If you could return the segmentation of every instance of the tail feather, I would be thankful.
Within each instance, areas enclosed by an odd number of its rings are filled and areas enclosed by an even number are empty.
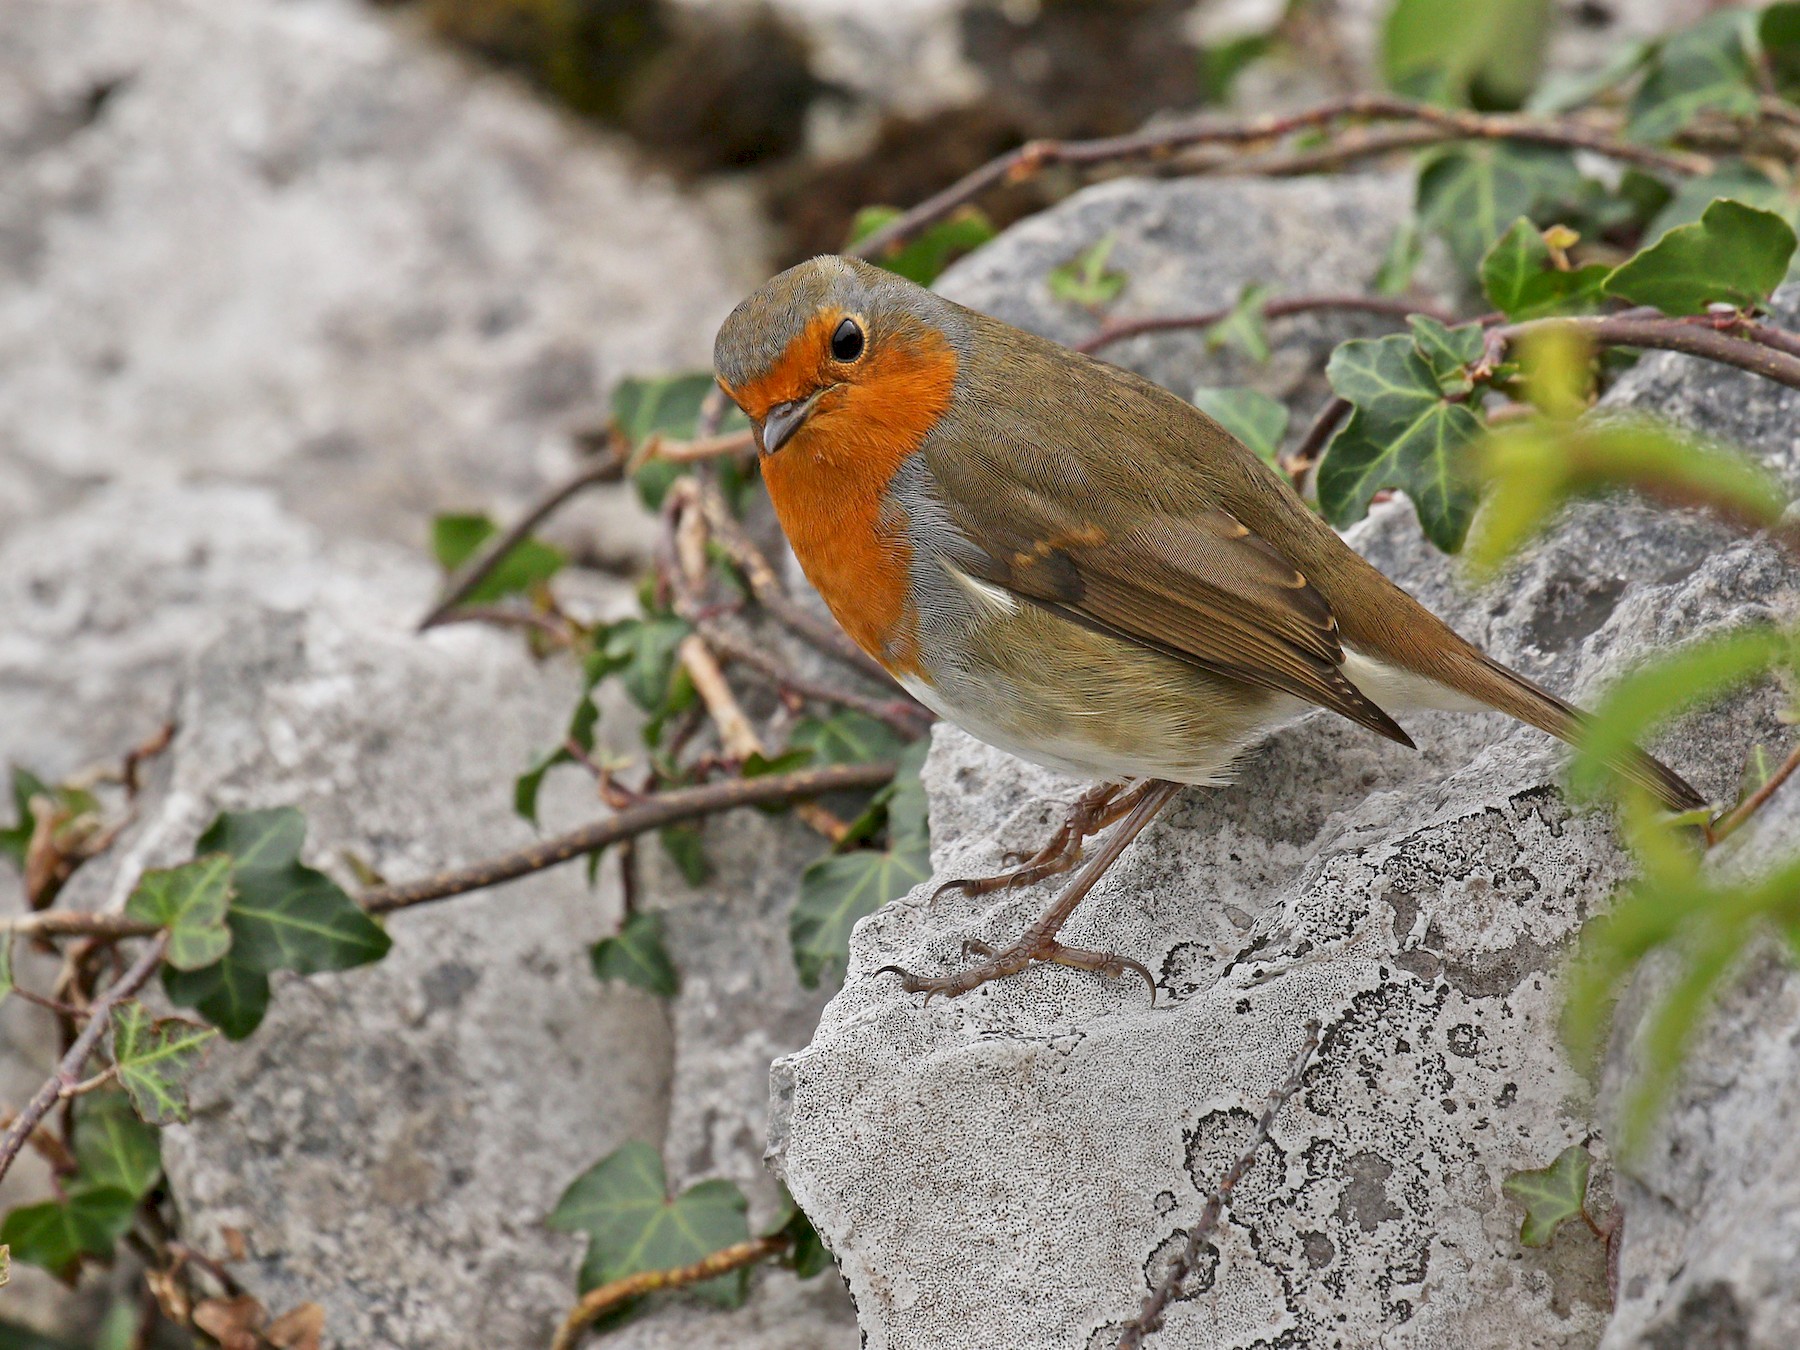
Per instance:
[[[1522,675],[1477,652],[1485,673],[1500,678],[1482,682],[1485,688],[1468,690],[1491,706],[1568,743],[1578,744],[1587,715]],[[1635,747],[1612,763],[1614,768],[1653,795],[1670,811],[1685,812],[1706,807],[1707,801],[1679,774],[1646,752]]]

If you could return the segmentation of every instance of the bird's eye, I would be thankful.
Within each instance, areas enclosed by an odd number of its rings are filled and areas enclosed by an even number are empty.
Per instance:
[[[862,329],[855,320],[846,318],[836,328],[831,338],[830,349],[833,360],[846,363],[853,362],[862,355],[865,345],[865,337]]]

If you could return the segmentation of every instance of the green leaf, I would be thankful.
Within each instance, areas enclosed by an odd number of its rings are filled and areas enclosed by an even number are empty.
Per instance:
[[[789,745],[795,749],[808,751],[813,761],[821,765],[830,765],[874,762],[894,758],[906,743],[889,725],[865,714],[847,709],[824,718],[806,717],[796,723],[789,737]]]
[[[974,207],[963,207],[946,219],[931,226],[897,249],[869,260],[924,287],[931,285],[950,263],[990,241],[997,233],[986,215]],[[861,209],[854,219],[847,248],[855,245],[903,214],[899,209],[887,206],[868,206]]]
[[[162,1174],[159,1132],[139,1117],[125,1091],[105,1089],[84,1094],[75,1100],[73,1140],[77,1169],[72,1189],[107,1188],[123,1191],[138,1199],[147,1194]]]
[[[13,944],[14,934],[10,929],[0,934],[0,1002],[3,1002],[14,987],[13,958]]]
[[[651,713],[663,712],[670,702],[679,644],[693,631],[687,623],[676,617],[654,617],[642,619],[627,619],[613,626],[608,632],[605,642],[606,657],[617,664],[625,690],[639,706]]]
[[[1557,114],[1569,112],[1592,102],[1599,96],[1626,82],[1646,66],[1658,50],[1658,43],[1638,39],[1615,45],[1611,56],[1598,68],[1581,72],[1550,71],[1527,102],[1526,109],[1534,113]]]
[[[1117,241],[1116,233],[1110,232],[1069,261],[1056,267],[1049,273],[1048,284],[1052,295],[1058,299],[1092,309],[1103,307],[1116,299],[1128,281],[1128,275],[1122,272],[1107,270],[1106,263]]]
[[[48,786],[32,772],[14,764],[11,769],[10,790],[14,806],[14,825],[0,829],[0,853],[10,858],[22,871],[35,824],[30,802],[34,796],[50,793]]]
[[[592,696],[595,685],[627,663],[629,657],[610,653],[606,646],[612,630],[608,628],[595,632],[591,638],[592,645],[583,662],[583,688],[561,742],[552,750],[543,755],[514,781],[514,812],[533,824],[537,824],[537,803],[543,779],[551,768],[574,761],[567,744],[572,741],[585,752],[592,753],[595,744],[594,733],[599,719],[599,709]]]
[[[611,406],[612,424],[635,448],[653,435],[672,440],[688,440],[696,437],[704,403],[715,387],[714,377],[707,371],[692,371],[648,378],[626,378],[614,390]],[[666,460],[652,459],[643,463],[634,476],[634,484],[647,509],[658,510],[669,487],[687,471],[685,466]],[[747,428],[749,422],[735,406],[728,406],[717,427],[720,435]]]
[[[508,550],[483,581],[463,599],[465,604],[483,604],[511,594],[523,593],[545,582],[566,564],[563,552],[528,536]],[[433,552],[445,571],[452,571],[470,559],[498,529],[485,515],[445,514],[433,519]]]
[[[93,1350],[93,1348],[76,1346],[70,1342],[44,1335],[24,1325],[4,1318],[0,1318],[0,1350]],[[6,1286],[6,1247],[0,1243],[0,1289]]]
[[[303,974],[346,969],[381,959],[392,944],[386,932],[328,877],[298,861],[305,832],[304,816],[290,807],[270,810],[222,813],[198,841],[199,853],[226,852],[233,858],[231,880],[236,892],[226,914],[232,945],[222,960],[197,971],[164,970],[165,989],[175,1003],[196,1008],[232,1039],[243,1039],[259,1024],[269,999],[268,974],[281,968]]]
[[[638,912],[627,917],[619,933],[596,943],[590,951],[593,972],[602,982],[618,980],[662,997],[673,997],[679,990],[678,974],[663,942],[661,914]]]
[[[1376,340],[1355,340],[1341,344],[1331,358],[1326,372],[1335,391],[1355,407],[1350,419],[1333,440],[1319,468],[1317,485],[1321,509],[1332,524],[1342,527],[1364,517],[1375,493],[1386,486],[1401,489],[1412,499],[1425,532],[1437,546],[1452,553],[1462,545],[1476,501],[1476,488],[1464,449],[1480,433],[1481,423],[1465,404],[1446,402],[1431,366],[1419,354],[1410,335],[1393,335]]]
[[[1421,228],[1444,238],[1460,268],[1475,276],[1487,252],[1512,221],[1521,216],[1532,217],[1562,201],[1580,195],[1583,180],[1571,157],[1564,151],[1499,143],[1461,146],[1430,156],[1420,172],[1417,193],[1417,211]]]
[[[1467,369],[1483,355],[1484,331],[1477,322],[1451,328],[1427,316],[1415,314],[1409,316],[1408,321],[1415,350],[1430,369],[1442,395],[1459,397],[1469,395],[1473,385]]]
[[[1715,302],[1742,308],[1759,304],[1783,281],[1796,245],[1794,229],[1778,215],[1723,198],[1706,207],[1699,222],[1675,228],[1613,272],[1604,285],[1606,294],[1654,307],[1672,315],[1702,314]]]
[[[221,853],[203,857],[178,867],[144,872],[125,907],[126,916],[168,928],[170,935],[165,960],[177,970],[192,971],[219,961],[230,946],[231,937],[225,921],[231,894],[232,857]]]
[[[677,866],[689,886],[697,887],[704,884],[712,875],[712,867],[704,849],[702,829],[696,824],[682,824],[665,827],[658,831],[658,838],[665,852]]]
[[[1397,230],[1384,254],[1373,281],[1373,286],[1378,293],[1385,296],[1399,296],[1411,289],[1413,278],[1422,259],[1423,239],[1416,217],[1409,215]]]
[[[1800,647],[1795,634],[1770,626],[1755,626],[1700,640],[1649,662],[1614,684],[1590,717],[1568,774],[1572,793],[1591,799],[1616,780],[1612,766],[1633,746],[1642,744],[1657,725],[1693,707],[1718,698],[1777,668],[1794,668]]]
[[[1551,17],[1549,0],[1459,0],[1452,18],[1439,0],[1396,0],[1381,31],[1382,75],[1390,87],[1405,94],[1447,103],[1474,103],[1483,107],[1518,107],[1532,91],[1542,70]]]
[[[1780,96],[1793,103],[1800,94],[1800,3],[1786,0],[1764,7],[1757,22],[1756,39],[1766,69]]]
[[[1548,1168],[1511,1172],[1503,1179],[1502,1187],[1506,1194],[1524,1207],[1525,1214],[1520,1233],[1521,1243],[1527,1247],[1545,1247],[1563,1223],[1580,1217],[1585,1202],[1591,1159],[1584,1145],[1571,1145]]]
[[[1263,311],[1268,287],[1259,283],[1249,283],[1244,286],[1227,317],[1209,327],[1205,334],[1207,346],[1214,350],[1228,346],[1235,347],[1255,362],[1267,362],[1271,353]]]
[[[791,1246],[784,1262],[799,1279],[808,1279],[834,1268],[834,1261],[811,1222],[783,1186],[780,1193],[781,1206],[775,1223],[768,1231],[769,1236],[784,1235],[789,1238]]]
[[[12,1258],[62,1275],[73,1272],[82,1256],[106,1257],[129,1228],[139,1200],[130,1193],[112,1188],[92,1188],[72,1194],[64,1201],[53,1201],[13,1209],[0,1224],[0,1243],[10,1246]]]
[[[1210,42],[1200,53],[1199,61],[1201,96],[1203,102],[1215,105],[1227,104],[1238,76],[1251,65],[1269,53],[1275,45],[1275,34],[1267,32],[1255,32],[1231,36]]]
[[[547,1222],[555,1230],[588,1234],[589,1246],[579,1279],[582,1292],[635,1273],[684,1267],[724,1248],[749,1240],[745,1198],[735,1184],[721,1180],[702,1181],[671,1199],[662,1160],[654,1146],[634,1141],[609,1154],[570,1185]],[[747,1286],[747,1271],[738,1271],[691,1287],[692,1292],[728,1308],[741,1303]]]
[[[1516,321],[1550,315],[1588,312],[1597,305],[1610,270],[1601,264],[1564,271],[1557,269],[1541,232],[1530,220],[1521,216],[1506,230],[1481,261],[1481,281],[1486,294],[1495,307]]]
[[[187,1121],[189,1114],[186,1082],[198,1066],[207,1044],[217,1035],[217,1029],[178,1018],[155,1020],[138,1000],[128,1000],[113,1007],[111,1019],[112,1053],[120,1082],[140,1116],[149,1124],[160,1125]]]
[[[1779,215],[1792,226],[1800,219],[1800,192],[1793,186],[1783,187],[1759,170],[1738,160],[1727,160],[1712,173],[1682,180],[1673,194],[1647,224],[1643,237],[1646,242],[1656,242],[1672,228],[1699,222],[1707,208],[1716,200],[1725,198]]]
[[[799,978],[806,987],[816,987],[828,974],[845,969],[850,933],[856,922],[930,877],[928,849],[915,838],[882,851],[858,850],[847,854],[827,856],[808,866],[802,875],[799,897],[789,917],[790,938]]]
[[[884,791],[889,841],[925,848],[929,846],[928,800],[922,779],[922,769],[930,747],[929,737],[908,745],[897,758],[895,777]]]
[[[1249,389],[1204,387],[1195,390],[1192,402],[1270,465],[1276,465],[1289,420],[1289,411],[1285,405],[1261,392]]]
[[[801,768],[813,762],[814,756],[810,749],[798,748],[770,757],[753,752],[744,760],[741,771],[744,778],[784,774]]]
[[[1666,142],[1685,129],[1701,112],[1711,110],[1731,116],[1753,116],[1757,107],[1757,90],[1745,38],[1751,17],[1742,11],[1714,14],[1695,26],[1667,37],[1652,57],[1647,73],[1632,100],[1627,135],[1641,142]]]

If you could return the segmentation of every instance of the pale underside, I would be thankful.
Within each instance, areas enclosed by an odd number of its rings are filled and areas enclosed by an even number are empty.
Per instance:
[[[962,603],[922,615],[924,676],[906,675],[900,682],[920,702],[981,740],[1033,762],[1080,777],[1113,781],[1150,777],[1204,786],[1228,781],[1233,763],[1250,747],[1315,706],[1305,700],[1221,676],[1160,652],[1083,627],[946,565]],[[1345,675],[1390,715],[1421,708],[1476,710],[1481,706],[1439,684],[1348,650],[1342,668]]]

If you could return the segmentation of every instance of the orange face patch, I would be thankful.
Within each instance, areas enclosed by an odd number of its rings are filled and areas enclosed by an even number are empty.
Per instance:
[[[892,478],[949,406],[957,369],[956,353],[938,332],[922,324],[901,331],[871,334],[867,353],[853,365],[829,359],[828,337],[845,315],[831,310],[814,318],[770,371],[731,393],[748,415],[759,419],[773,404],[801,399],[826,388],[811,417],[776,454],[764,456],[760,467],[779,519],[804,572],[850,637],[894,674],[917,672],[916,616],[909,598],[910,547],[902,525],[886,510],[885,493]]]

